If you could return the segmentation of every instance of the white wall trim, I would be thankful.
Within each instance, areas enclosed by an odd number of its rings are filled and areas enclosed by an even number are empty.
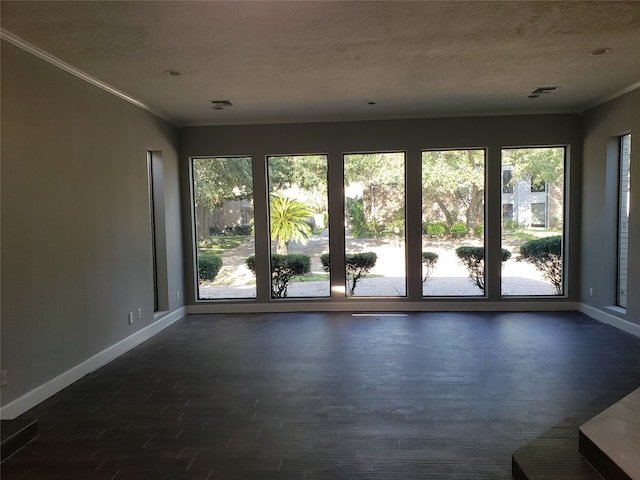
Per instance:
[[[288,301],[265,303],[248,302],[242,303],[209,302],[186,306],[186,314],[229,313],[269,313],[292,312],[350,312],[354,313],[367,312],[441,312],[516,311],[574,311],[578,309],[578,303],[571,301],[545,301],[541,299],[535,300],[490,302],[468,301],[464,300],[448,301],[431,300],[423,302],[407,302],[377,301],[370,299],[364,302],[359,300],[338,302],[300,301]]]
[[[83,71],[26,41],[20,37],[12,33],[5,29],[0,28],[0,38],[53,65],[105,91],[153,114],[171,123],[177,124],[161,113],[153,109],[139,100]]]
[[[640,325],[621,318],[609,313],[582,303],[579,303],[579,311],[601,322],[615,327],[626,332],[638,337],[640,337]]]
[[[148,326],[143,328],[126,338],[52,379],[30,391],[0,408],[0,419],[13,419],[54,395],[81,378],[111,361],[169,326],[181,318],[186,314],[185,308],[183,307],[168,313]]]
[[[584,114],[585,112],[601,105],[640,88],[640,82],[637,82],[623,89],[613,93],[601,99],[594,103],[593,103],[582,109],[581,113]]]

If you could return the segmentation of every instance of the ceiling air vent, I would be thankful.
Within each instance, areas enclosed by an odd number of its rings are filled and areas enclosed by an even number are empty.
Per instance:
[[[230,107],[234,105],[233,104],[230,100],[212,100],[209,102],[213,105],[213,109],[218,110],[222,110],[226,107]]]
[[[548,94],[554,91],[560,87],[557,86],[548,86],[544,87],[538,87],[536,88],[530,93],[529,98],[537,98],[541,96],[542,95]]]

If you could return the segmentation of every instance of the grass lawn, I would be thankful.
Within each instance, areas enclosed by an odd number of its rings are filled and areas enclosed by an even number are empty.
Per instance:
[[[241,236],[222,235],[218,236],[211,236],[204,240],[198,243],[198,250],[203,251],[210,251],[215,252],[223,250],[227,250],[235,248],[249,240],[251,236]]]
[[[545,237],[562,234],[562,230],[541,230],[519,229],[513,230],[503,230],[503,238],[513,241],[523,243],[529,241],[534,240]]]

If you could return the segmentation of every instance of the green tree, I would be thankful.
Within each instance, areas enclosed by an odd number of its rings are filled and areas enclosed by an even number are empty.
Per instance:
[[[404,184],[404,155],[396,152],[380,153],[352,154],[345,155],[344,162],[344,180],[346,185],[357,182],[361,182],[366,185],[376,183],[380,185],[396,183],[399,184]]]
[[[423,153],[422,164],[423,206],[436,205],[440,215],[433,218],[427,218],[428,221],[436,221],[443,217],[447,226],[451,227],[462,220],[469,231],[473,231],[482,221],[482,212],[484,204],[484,150],[449,150],[447,151],[431,151]]]
[[[286,190],[295,186],[307,191],[316,191],[326,197],[327,185],[327,157],[324,155],[305,155],[303,156],[289,156],[269,157],[268,169],[269,171],[269,185],[270,191]]]
[[[290,241],[305,243],[313,231],[307,222],[314,212],[309,206],[293,198],[271,194],[270,199],[270,228],[272,241],[277,241],[277,254],[288,255],[288,246]]]
[[[539,148],[532,148],[504,149],[502,152],[502,163],[513,167],[510,184],[513,185],[517,182],[523,180],[532,179],[537,182],[545,182],[552,185],[562,185],[564,174],[564,155],[565,151],[563,147]]]
[[[193,160],[193,170],[194,202],[196,207],[203,207],[210,210],[221,206],[228,201],[249,198],[253,193],[251,157],[240,157],[224,158],[216,157],[214,158],[197,158]]]
[[[405,181],[404,154],[397,152],[383,153],[349,154],[344,156],[344,179],[345,187],[353,187],[358,186],[362,188],[362,196],[358,193],[351,193],[346,199],[347,218],[351,232],[355,237],[368,236],[379,236],[386,227],[404,225],[404,198],[401,193]]]

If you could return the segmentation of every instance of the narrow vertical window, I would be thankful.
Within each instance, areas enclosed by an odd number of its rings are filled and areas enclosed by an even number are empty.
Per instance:
[[[255,255],[255,247],[253,229],[253,190],[251,157],[207,157],[209,158],[192,158],[193,203],[196,250],[196,263],[198,294],[198,299],[250,298],[256,297],[256,286],[255,277],[247,264],[247,259]]]
[[[330,293],[329,273],[324,271],[321,256],[329,254],[327,184],[327,155],[295,155],[293,156],[273,156],[267,158],[269,191],[269,206],[271,245],[271,298],[296,297],[328,297]]]
[[[353,297],[390,296],[406,296],[405,211],[405,154],[401,152],[385,153],[344,154],[345,234],[345,254],[346,294]]]
[[[617,305],[626,309],[627,303],[627,280],[628,246],[629,218],[630,210],[630,169],[631,147],[631,133],[620,137],[620,156],[619,169],[620,173],[619,186],[618,233],[618,263],[617,286]]]
[[[422,156],[422,282],[423,296],[469,296],[484,295],[485,280],[484,261],[485,150],[442,150],[440,151],[423,151]]]
[[[158,151],[147,151],[147,158],[148,188],[149,202],[150,236],[151,240],[153,295],[154,312],[169,310],[169,301],[166,246],[166,231],[164,197],[164,182],[162,152]]]
[[[502,251],[508,253],[503,263],[501,289],[503,295],[535,296],[540,295],[561,295],[563,291],[563,237],[564,215],[564,181],[565,150],[562,146],[552,148],[515,148],[502,150]]]
[[[156,208],[155,203],[154,174],[152,153],[147,151],[148,184],[150,215],[152,254],[152,265],[153,287],[153,294],[154,312],[159,311],[158,271],[156,229]]]

